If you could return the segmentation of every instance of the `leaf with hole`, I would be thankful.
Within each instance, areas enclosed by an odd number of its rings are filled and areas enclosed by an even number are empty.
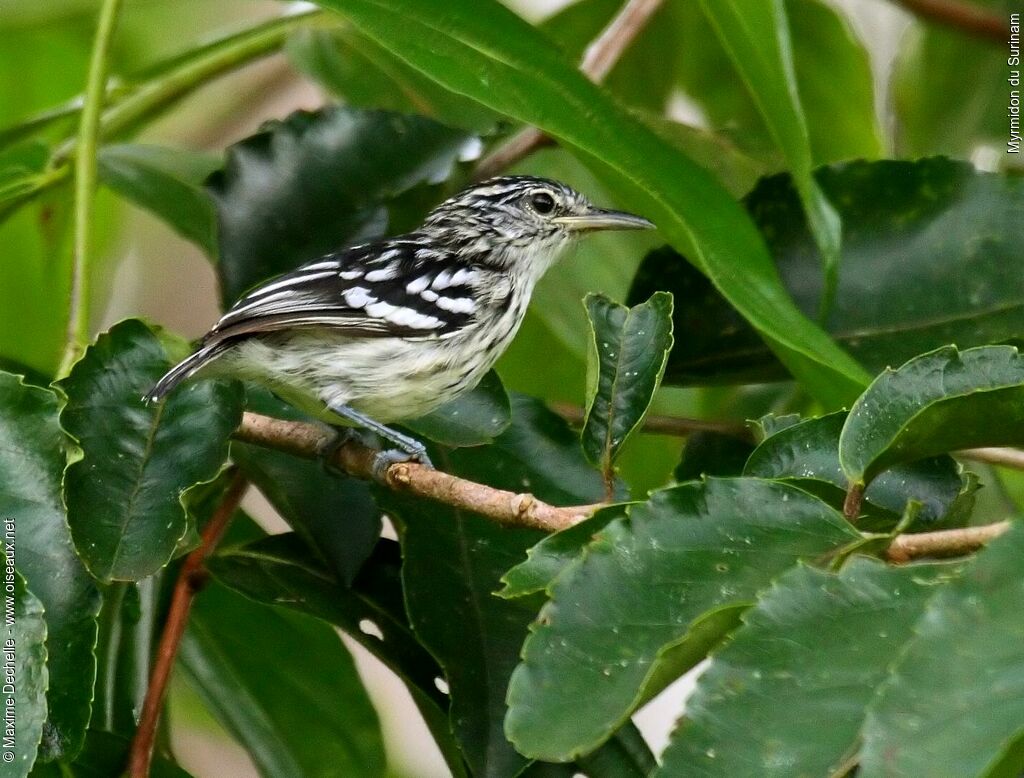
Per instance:
[[[586,548],[586,553],[556,578],[550,588],[550,599],[541,612],[523,648],[523,659],[510,680],[506,732],[521,752],[541,759],[564,760],[594,749],[645,700],[699,660],[735,623],[738,615],[767,583],[802,559],[813,558],[860,537],[834,509],[805,492],[785,484],[748,478],[686,483],[654,493],[646,503],[631,506],[628,519],[611,521]]]
[[[77,443],[83,456],[67,466],[63,487],[72,539],[84,563],[99,580],[138,580],[153,574],[168,562],[188,527],[181,498],[189,488],[214,478],[227,459],[229,435],[238,427],[242,411],[239,385],[203,380],[180,388],[160,404],[146,407],[140,398],[171,365],[161,341],[139,320],[126,320],[98,338],[59,386],[68,399],[60,417],[61,426]]]

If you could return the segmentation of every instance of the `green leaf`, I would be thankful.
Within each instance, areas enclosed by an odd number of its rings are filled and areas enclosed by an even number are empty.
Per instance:
[[[211,586],[196,599],[178,660],[188,679],[225,727],[244,745],[263,775],[284,777],[345,775],[378,776],[384,772],[384,756],[377,718],[348,652],[333,629],[310,618],[254,602],[219,585]]]
[[[687,437],[681,459],[674,472],[675,481],[699,480],[703,476],[736,476],[744,474],[744,468],[750,455],[754,449],[752,444],[735,436],[707,431],[697,431]]]
[[[656,293],[647,302],[628,308],[601,295],[589,295],[585,300],[592,331],[591,356],[588,366],[588,396],[586,418],[581,435],[583,450],[589,461],[608,474],[622,446],[642,423],[660,383],[672,344],[672,296],[664,293]]]
[[[825,326],[842,346],[874,373],[952,341],[963,347],[1018,340],[1024,328],[1024,276],[1014,271],[1024,233],[1018,214],[1024,206],[1024,181],[1011,176],[979,173],[966,163],[937,158],[912,161],[854,162],[817,170],[819,184],[839,210],[845,229],[842,266],[836,304]],[[703,278],[671,251],[663,250],[647,256],[627,300],[638,303],[658,289],[672,291],[676,302],[674,320],[677,340],[664,379],[673,384],[759,382],[786,375],[761,339]],[[800,309],[812,316],[823,292],[820,256],[809,231],[792,181],[785,175],[763,179],[745,203],[768,242],[784,282]],[[891,260],[897,246],[900,260],[896,268]]]
[[[392,493],[378,493],[378,504],[399,523],[403,554],[402,574],[409,617],[417,637],[442,666],[450,691],[452,726],[474,775],[503,776],[517,773],[527,762],[508,743],[502,730],[507,684],[528,628],[540,603],[535,599],[504,600],[493,596],[503,573],[522,559],[527,549],[544,537],[539,531],[504,528],[480,516]],[[513,397],[513,424],[490,446],[439,453],[435,460],[445,471],[500,488],[529,492],[552,504],[576,504],[594,502],[603,492],[600,477],[586,465],[575,437],[562,420],[535,401]]]
[[[585,547],[597,538],[599,532],[612,521],[625,517],[627,505],[619,504],[601,508],[583,522],[545,537],[538,543],[527,550],[527,559],[509,570],[500,578],[505,587],[496,593],[501,597],[514,598],[545,591],[558,575],[574,560],[581,556]]]
[[[811,231],[822,254],[825,279],[821,310],[826,313],[833,304],[836,290],[842,225],[840,218],[814,177],[809,133],[798,94],[789,27],[783,0],[702,0],[701,5],[751,93],[771,134],[785,157],[800,195]]]
[[[448,717],[448,700],[436,686],[441,670],[435,661],[417,641],[406,618],[400,578],[400,560],[396,542],[383,540],[379,542],[370,561],[364,566],[351,587],[340,586],[335,577],[315,559],[308,548],[291,535],[279,535],[242,547],[223,551],[208,562],[209,569],[222,583],[255,600],[296,610],[338,626],[387,666],[405,683],[454,774],[465,776],[462,759],[452,738]]]
[[[103,147],[97,156],[101,181],[129,200],[155,214],[184,237],[196,243],[211,257],[217,256],[216,216],[212,201],[201,184],[219,165],[217,158],[195,152],[148,145],[123,144]]]
[[[984,144],[995,146],[1004,158],[1009,125],[1007,110],[1010,86],[1006,81],[1012,68],[1007,62],[1008,48],[986,39],[976,38],[950,27],[917,19],[900,41],[893,64],[891,79],[892,106],[896,122],[896,135],[900,156],[913,157],[939,153],[966,158]],[[1020,0],[975,0],[971,3],[981,12],[989,12],[1007,20],[1011,11],[1022,12]]]
[[[506,731],[519,751],[538,758],[566,760],[597,747],[645,699],[694,663],[735,624],[736,616],[767,583],[801,559],[813,557],[860,537],[832,508],[803,491],[781,483],[742,478],[682,484],[653,494],[648,502],[631,507],[628,520],[615,520],[602,530],[583,555],[552,582],[550,601],[543,609],[523,649],[523,660],[511,678]]]
[[[692,258],[754,326],[762,332],[782,358],[819,397],[832,404],[848,399],[868,381],[864,372],[796,309],[784,291],[759,235],[728,193],[704,170],[667,143],[576,70],[535,29],[493,0],[452,0],[442,16],[415,0],[320,0],[322,4],[339,10],[367,35],[443,85],[521,121],[535,125],[570,148],[617,190],[626,206],[653,219],[677,247],[693,249]],[[581,117],[601,116],[601,121],[581,121]]]
[[[165,566],[188,527],[181,499],[190,487],[214,478],[226,459],[228,439],[240,422],[241,408],[238,385],[204,381],[186,386],[159,405],[144,407],[140,398],[171,365],[159,339],[139,320],[126,320],[99,337],[59,386],[68,398],[60,417],[62,428],[78,442],[83,457],[69,465],[65,473],[64,491],[72,537],[83,562],[99,580],[140,580]]]
[[[840,435],[847,415],[844,411],[802,421],[767,437],[750,456],[744,471],[746,476],[783,479],[809,491],[837,508],[842,506],[847,485],[847,480],[839,461]],[[877,477],[865,492],[865,513],[886,521],[889,528],[901,517],[910,499],[922,503],[918,521],[932,524],[946,515],[968,487],[958,464],[949,456],[937,456],[899,465]],[[972,483],[968,486],[972,493],[976,485]]]
[[[408,65],[386,49],[350,27],[346,26],[339,29],[301,29],[292,34],[286,46],[286,53],[294,66],[350,105],[370,109],[381,109],[429,117],[452,126],[478,132],[489,132],[498,120],[496,115],[473,101],[443,88]]]
[[[915,636],[897,658],[888,680],[870,705],[864,729],[858,774],[868,778],[885,775],[1015,776],[1024,768],[1024,755],[1019,748],[1024,730],[1024,677],[1019,670],[1024,660],[1024,626],[1019,605],[1024,597],[1024,579],[1020,574],[1020,561],[1024,552],[1024,529],[1016,522],[1011,530],[984,549],[958,579],[937,593],[915,625]]]
[[[1004,445],[1024,442],[1024,361],[1014,346],[990,346],[959,351],[954,347],[945,347],[911,360],[896,370],[889,369],[878,377],[853,406],[841,433],[839,455],[844,473],[851,484],[867,485],[877,475],[897,463],[911,461],[950,451],[982,445]]]
[[[454,447],[475,446],[491,442],[509,426],[511,418],[511,409],[508,395],[498,374],[492,370],[488,372],[474,389],[446,403],[426,416],[403,422],[403,426],[435,442]]]
[[[4,777],[21,778],[28,775],[36,759],[47,716],[46,692],[48,683],[45,642],[47,635],[43,604],[28,590],[25,580],[14,568],[15,559],[5,551],[0,557],[4,566],[5,608],[6,629],[0,653],[3,657],[2,698],[6,715],[16,715],[15,721],[5,717]],[[13,750],[7,744],[6,737],[13,738]],[[12,542],[13,538],[5,537],[5,545]],[[5,536],[10,526],[5,523]],[[14,756],[9,763],[6,755]]]
[[[0,372],[0,517],[12,521],[10,539],[16,543],[18,569],[45,610],[47,629],[47,669],[49,680],[46,705],[47,721],[39,756],[44,760],[73,757],[81,747],[90,717],[93,683],[96,676],[96,662],[93,651],[97,633],[96,617],[100,603],[96,587],[72,546],[60,487],[65,466],[64,437],[58,422],[58,399],[52,391],[26,385],[19,376]]]
[[[38,141],[27,141],[0,151],[0,205],[13,200],[34,189],[44,170],[49,157],[49,149],[46,144]]]
[[[868,703],[887,676],[894,657],[913,635],[913,626],[932,593],[959,569],[950,565],[917,565],[895,568],[860,557],[834,575],[801,565],[783,575],[743,617],[744,625],[714,657],[709,668],[701,675],[694,693],[687,700],[686,713],[666,750],[658,778],[686,775],[733,776],[746,774],[754,764],[759,776],[832,775],[855,748]],[[737,739],[736,732],[749,733]]]
[[[79,755],[73,763],[53,763],[38,766],[32,773],[32,778],[106,778],[121,775],[126,766],[130,747],[130,740],[124,736],[94,729],[90,729],[87,734],[84,747]],[[151,778],[190,778],[190,775],[165,756],[155,752],[149,774]]]
[[[224,303],[230,303],[256,283],[339,248],[395,231],[396,199],[418,186],[443,182],[450,177],[457,160],[472,153],[477,140],[464,132],[451,129],[424,118],[335,106],[311,113],[297,112],[283,121],[270,122],[262,131],[228,148],[226,167],[212,177],[209,183],[217,204],[220,252],[219,272]]]

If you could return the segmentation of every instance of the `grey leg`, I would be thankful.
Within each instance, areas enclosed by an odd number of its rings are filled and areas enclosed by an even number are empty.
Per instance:
[[[388,467],[393,463],[414,459],[429,467],[433,466],[422,443],[387,426],[343,404],[329,402],[328,406],[331,411],[363,428],[370,430],[397,447],[397,449],[386,450],[378,453],[374,463],[374,474],[378,479],[382,478]]]

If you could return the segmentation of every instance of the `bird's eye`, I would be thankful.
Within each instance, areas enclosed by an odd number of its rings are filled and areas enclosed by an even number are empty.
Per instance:
[[[553,197],[548,192],[539,192],[531,195],[530,202],[533,208],[540,214],[549,214],[554,210],[555,204]]]

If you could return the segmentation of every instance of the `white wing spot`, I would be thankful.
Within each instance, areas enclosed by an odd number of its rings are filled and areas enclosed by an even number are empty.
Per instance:
[[[330,277],[335,274],[332,272],[320,272],[308,274],[304,273],[284,278],[280,280],[262,287],[254,291],[249,297],[255,299],[275,291],[289,287],[304,284],[309,281]]]
[[[376,303],[376,298],[372,297],[369,292],[370,290],[364,287],[355,287],[346,290],[343,294],[345,300],[348,305],[354,308],[366,308],[369,314],[369,305]],[[384,302],[383,305],[388,305]]]
[[[410,282],[406,286],[406,290],[411,294],[416,294],[422,292],[429,285],[431,280],[429,276],[424,275]]]
[[[429,289],[425,289],[420,292],[420,296],[425,300],[429,302],[435,302],[440,297],[437,293]]]
[[[372,282],[378,282],[391,280],[397,277],[398,273],[398,263],[393,263],[383,268],[374,270],[366,273],[365,280]]]
[[[469,297],[452,298],[440,297],[436,302],[437,306],[445,310],[455,313],[473,313],[476,308],[474,301]]]
[[[455,273],[451,278],[449,286],[453,286],[464,285],[475,281],[477,277],[477,273],[473,270],[466,268],[462,268]]]
[[[452,273],[447,270],[442,270],[434,279],[431,285],[432,288],[439,291],[448,288],[451,284]]]
[[[344,280],[354,280],[360,278],[363,274],[363,270],[346,270],[339,273],[340,278]]]

